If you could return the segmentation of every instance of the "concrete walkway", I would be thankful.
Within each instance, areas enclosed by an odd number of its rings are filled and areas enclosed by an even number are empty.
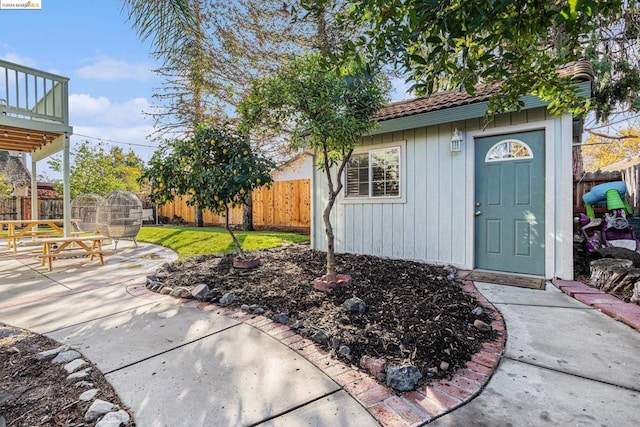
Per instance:
[[[103,372],[125,404],[131,407],[137,426],[229,426],[250,425],[291,426],[374,426],[378,424],[372,416],[334,381],[303,357],[271,337],[244,323],[212,312],[178,305],[171,297],[135,291],[144,287],[145,277],[162,263],[176,258],[175,253],[163,248],[142,243],[135,249],[132,244],[121,242],[117,253],[106,257],[105,267],[95,261],[68,259],[56,261],[51,273],[24,247],[17,256],[0,250],[0,321],[46,335],[79,350]]]
[[[477,288],[503,314],[507,328],[506,348],[498,368],[482,393],[469,403],[434,421],[432,425],[439,426],[640,426],[640,332],[564,294],[549,283],[544,291],[476,283]]]
[[[0,248],[0,321],[41,333],[76,348],[97,365],[125,403],[130,406],[139,426],[267,425],[272,426],[378,426],[377,421],[334,380],[302,356],[269,335],[239,320],[204,309],[197,309],[144,289],[144,278],[164,262],[176,259],[174,252],[144,243],[137,249],[123,241],[118,252],[107,257],[103,268],[95,261],[69,259],[57,261],[50,273],[24,247],[16,257]],[[503,314],[507,327],[506,347],[499,366],[483,391],[474,399],[432,422],[435,426],[529,426],[550,425],[640,426],[640,333],[548,285],[545,291],[476,283],[482,294]],[[418,425],[421,421],[405,422],[393,416],[384,425]],[[389,403],[398,403],[394,395],[387,396]]]

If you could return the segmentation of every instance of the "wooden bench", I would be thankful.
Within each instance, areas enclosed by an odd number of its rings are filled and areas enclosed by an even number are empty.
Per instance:
[[[43,244],[42,253],[38,255],[41,259],[41,266],[47,263],[49,271],[52,271],[52,264],[53,260],[60,258],[81,257],[88,256],[91,261],[94,257],[98,257],[101,265],[104,265],[104,258],[105,252],[102,247],[102,241],[109,239],[108,236],[96,235],[90,236],[80,236],[39,239],[39,242]]]

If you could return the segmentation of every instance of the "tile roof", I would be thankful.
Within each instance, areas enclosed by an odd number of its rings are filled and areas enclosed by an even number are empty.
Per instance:
[[[379,111],[377,117],[377,121],[382,121],[455,107],[487,101],[499,88],[499,84],[493,84],[478,87],[474,96],[469,95],[466,91],[445,91],[426,96],[390,103]],[[585,61],[576,61],[568,64],[558,70],[559,77],[570,77],[577,80],[592,80],[593,76],[593,69],[591,64]]]

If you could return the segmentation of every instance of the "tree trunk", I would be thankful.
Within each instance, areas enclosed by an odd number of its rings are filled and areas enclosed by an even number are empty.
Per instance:
[[[617,297],[626,302],[631,302],[638,303],[638,293],[640,290],[640,268],[634,268],[632,261],[624,259],[606,258],[602,258],[591,263],[591,274],[590,285]]]
[[[247,202],[243,206],[243,231],[254,231],[253,220],[253,210],[252,195],[250,191],[247,198]]]
[[[236,248],[238,255],[242,257],[242,258],[246,258],[246,256],[240,244],[232,230],[229,223],[229,208],[227,205],[225,208],[225,227],[231,236],[234,244]]]
[[[194,218],[195,226],[198,227],[202,227],[204,226],[203,217],[203,212],[200,206],[196,205],[194,207]]]
[[[335,258],[334,237],[333,228],[330,221],[330,214],[336,198],[336,194],[330,194],[328,202],[323,212],[323,217],[327,240],[327,252],[326,275],[326,282],[332,282],[336,281],[336,263]]]

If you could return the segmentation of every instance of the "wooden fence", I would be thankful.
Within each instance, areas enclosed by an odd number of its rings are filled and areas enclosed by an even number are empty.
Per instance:
[[[19,219],[18,216],[19,211],[18,208],[19,204],[18,203],[18,198],[14,197],[8,198],[0,198],[0,220],[14,220]]]
[[[62,219],[64,215],[64,203],[62,198],[38,198],[39,206],[39,219]],[[21,197],[21,209],[22,219],[32,219],[31,210],[31,197]]]
[[[622,179],[626,183],[628,192],[627,200],[634,209],[634,215],[640,216],[640,165],[637,164],[624,169],[621,171]]]
[[[252,195],[253,211],[253,225],[259,228],[288,229],[299,229],[303,231],[308,231],[310,227],[310,179],[275,182],[269,188],[263,187],[254,191]],[[189,223],[195,222],[194,207],[186,204],[188,198],[181,197],[158,208],[158,214],[171,219],[178,217]],[[208,225],[221,225],[225,223],[225,217],[216,215],[207,210],[203,210],[203,222]],[[237,225],[242,224],[243,220],[242,208],[233,208],[230,212],[230,223]]]
[[[12,197],[5,199],[0,199],[0,220],[32,219],[31,212],[31,197]],[[63,199],[59,198],[39,198],[39,219],[59,219],[63,218]]]

